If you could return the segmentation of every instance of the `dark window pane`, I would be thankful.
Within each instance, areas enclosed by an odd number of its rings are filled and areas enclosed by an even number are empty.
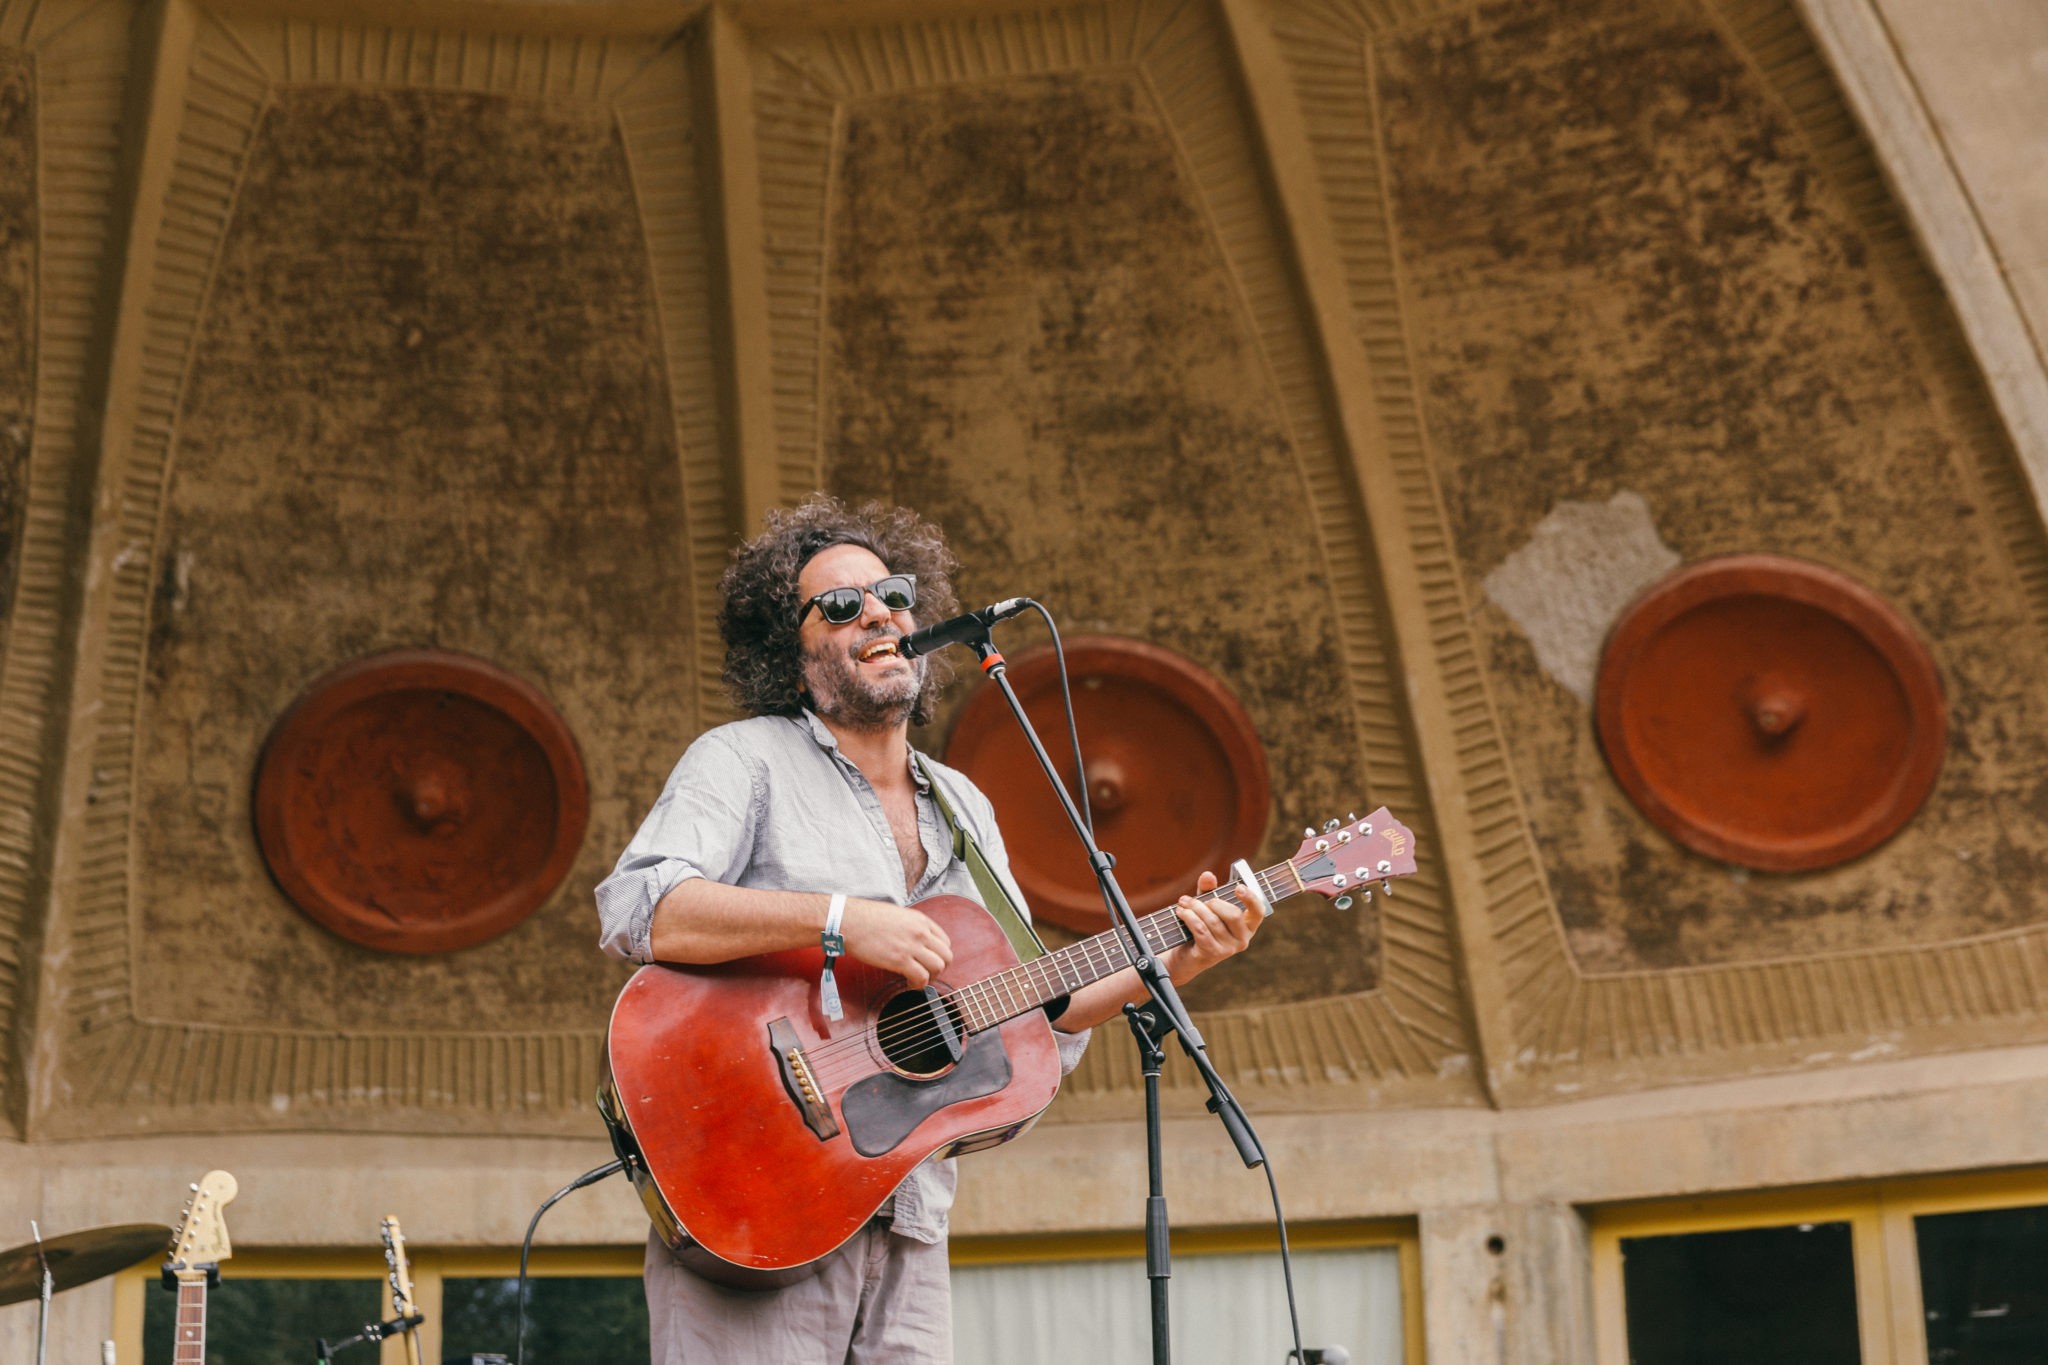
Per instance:
[[[648,1321],[642,1284],[638,1277],[543,1277],[528,1281],[526,1353],[528,1361],[545,1361],[549,1365],[644,1365],[649,1357]],[[516,1323],[516,1279],[448,1278],[443,1281],[443,1358],[465,1360],[478,1353],[514,1354]]]
[[[208,1294],[206,1349],[207,1365],[293,1365],[314,1360],[316,1338],[337,1342],[358,1332],[365,1323],[388,1316],[388,1302],[380,1298],[381,1280],[274,1279],[226,1279]],[[178,1295],[152,1284],[145,1292],[144,1365],[172,1365]],[[377,1347],[363,1343],[337,1357],[338,1365],[376,1365]]]
[[[1846,1222],[1627,1239],[1622,1244],[1628,1346],[1631,1365],[1857,1365],[1860,1359],[1851,1232]]]
[[[2048,1243],[2048,1208],[2021,1208],[1919,1216],[1915,1223],[1930,1365],[2034,1365],[2048,1357]]]

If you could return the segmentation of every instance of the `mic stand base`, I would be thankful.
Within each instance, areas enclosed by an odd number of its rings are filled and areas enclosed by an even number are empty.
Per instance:
[[[1163,1189],[1162,1122],[1160,1099],[1160,1077],[1164,1056],[1153,1030],[1165,1028],[1157,1012],[1127,1003],[1122,1010],[1140,1051],[1146,1099],[1146,1122],[1148,1165],[1148,1193],[1145,1224],[1146,1264],[1150,1295],[1153,1365],[1170,1365],[1169,1281],[1171,1276],[1170,1229]]]

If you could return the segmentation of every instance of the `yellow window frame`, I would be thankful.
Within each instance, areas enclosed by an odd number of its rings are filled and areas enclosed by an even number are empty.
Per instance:
[[[1401,1305],[1404,1365],[1426,1365],[1419,1234],[1412,1219],[1376,1219],[1310,1222],[1288,1226],[1290,1250],[1392,1248],[1397,1252]],[[949,1239],[949,1260],[953,1266],[978,1266],[1076,1260],[1143,1260],[1146,1242],[1142,1231],[992,1236],[957,1236]],[[1278,1233],[1269,1224],[1238,1227],[1175,1229],[1170,1250],[1175,1257],[1211,1254],[1279,1253]]]
[[[1914,1221],[1920,1215],[2048,1205],[2048,1168],[2027,1168],[1970,1174],[1605,1206],[1589,1210],[1597,1365],[1628,1365],[1621,1243],[1628,1238],[1843,1221],[1850,1225],[1862,1365],[1927,1365],[1928,1351]]]
[[[445,1278],[514,1278],[518,1272],[518,1249],[416,1249],[407,1247],[416,1304],[427,1320],[417,1329],[422,1365],[438,1365],[442,1358],[442,1291]],[[353,1279],[385,1281],[387,1267],[381,1250],[303,1250],[270,1248],[240,1249],[221,1267],[223,1279]],[[627,1246],[534,1249],[529,1260],[529,1277],[639,1277],[644,1261],[644,1243]],[[117,1365],[142,1365],[145,1296],[161,1277],[158,1265],[149,1263],[121,1272],[114,1284],[114,1333]],[[407,1365],[403,1338],[394,1336],[379,1344],[378,1365]],[[369,1355],[360,1344],[339,1362],[368,1365]],[[362,1324],[335,1324],[335,1338],[348,1335]],[[390,1317],[388,1288],[380,1296],[380,1317]]]

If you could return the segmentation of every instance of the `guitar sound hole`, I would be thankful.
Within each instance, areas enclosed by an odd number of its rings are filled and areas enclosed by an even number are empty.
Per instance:
[[[919,992],[905,991],[894,996],[882,1007],[876,1026],[877,1040],[889,1062],[899,1071],[915,1076],[936,1075],[953,1065],[966,1041],[966,1031],[956,1008]]]

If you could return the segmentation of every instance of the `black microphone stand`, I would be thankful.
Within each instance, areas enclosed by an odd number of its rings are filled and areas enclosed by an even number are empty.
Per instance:
[[[1127,951],[1152,1000],[1149,1008],[1157,1013],[1146,1029],[1139,1026],[1140,1012],[1127,1013],[1144,1058],[1161,1054],[1148,1029],[1155,1028],[1174,1033],[1211,1093],[1206,1107],[1218,1116],[1248,1170],[1262,1165],[1267,1158],[1245,1114],[1208,1057],[1205,1043],[1189,1016],[1165,968],[1150,951],[1136,917],[1113,874],[1114,858],[1100,850],[1007,677],[1007,666],[993,642],[987,623],[965,641],[975,650],[985,674],[999,687],[1084,848],[1111,916],[1127,940]],[[1153,1365],[1170,1365],[1170,1341],[1166,1312],[1168,1227],[1159,1166],[1161,1143],[1156,1064],[1147,1072],[1150,1191],[1147,1202],[1147,1258],[1152,1297]]]
[[[367,1324],[357,1334],[332,1344],[324,1338],[316,1338],[316,1361],[321,1365],[329,1365],[335,1354],[351,1346],[361,1343],[377,1343],[392,1335],[412,1330],[425,1322],[424,1314],[415,1312],[392,1320]]]

